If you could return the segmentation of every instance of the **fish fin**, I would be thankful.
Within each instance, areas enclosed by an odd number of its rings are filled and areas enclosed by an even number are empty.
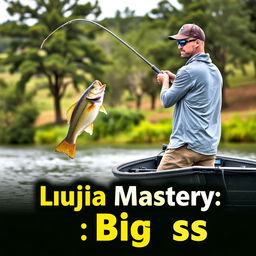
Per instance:
[[[90,134],[91,136],[93,133],[93,123],[91,123],[84,131]]]
[[[89,112],[93,110],[96,106],[93,102],[86,110],[86,112]]]
[[[76,144],[71,144],[64,140],[55,148],[55,151],[60,152],[62,152],[69,156],[69,157],[73,159],[75,156],[76,148]]]
[[[101,112],[102,112],[106,114],[107,116],[107,112],[104,106],[102,105],[101,104],[100,111]]]
[[[76,103],[70,106],[66,113],[66,116],[68,124],[69,124],[74,110],[77,104],[77,101]]]

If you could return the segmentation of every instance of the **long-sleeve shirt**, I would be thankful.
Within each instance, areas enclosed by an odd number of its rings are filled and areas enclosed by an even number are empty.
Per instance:
[[[187,144],[187,148],[199,153],[207,155],[212,155],[217,153],[217,148],[220,140],[221,132],[221,119],[220,115],[222,95],[222,84],[223,82],[221,74],[217,67],[213,64],[209,55],[210,54],[200,53],[191,57],[183,67],[178,70],[177,74],[172,86],[168,89],[163,89],[160,96],[163,107],[167,108],[175,105],[172,127],[172,133],[170,137],[170,142],[168,148],[177,148]]]

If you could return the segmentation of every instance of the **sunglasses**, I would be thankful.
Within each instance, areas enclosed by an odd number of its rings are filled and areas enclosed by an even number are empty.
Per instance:
[[[190,40],[181,40],[177,41],[177,46],[182,46],[182,47],[186,45],[187,43],[192,42],[198,40],[196,39],[192,39]]]

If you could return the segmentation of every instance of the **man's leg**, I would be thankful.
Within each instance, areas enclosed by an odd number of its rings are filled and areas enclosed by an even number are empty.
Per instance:
[[[198,161],[194,163],[194,165],[203,166],[215,167],[214,166],[216,156],[214,155],[202,155],[202,156]]]
[[[173,169],[179,168],[188,167],[193,165],[193,161],[191,161],[190,153],[186,147],[187,146],[182,146],[182,147],[175,149],[167,149],[164,154],[162,159],[157,169],[157,171]]]
[[[157,169],[157,171],[174,169],[188,167],[196,165],[201,166],[210,166],[210,167],[214,166],[215,156],[216,155],[204,155],[193,151],[189,149],[188,150],[186,146],[182,146],[182,147],[176,149],[172,149],[166,150],[166,151]]]

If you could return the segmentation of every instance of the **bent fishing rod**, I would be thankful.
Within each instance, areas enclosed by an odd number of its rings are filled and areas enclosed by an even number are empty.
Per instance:
[[[78,21],[82,21],[86,22],[91,23],[101,28],[107,32],[118,40],[132,51],[139,57],[147,64],[150,66],[153,71],[157,73],[157,74],[162,73],[158,68],[151,63],[144,57],[139,53],[132,47],[127,43],[111,31],[102,25],[94,21],[85,19],[72,19],[56,28],[56,29],[49,34],[43,41],[40,47],[40,49],[42,49],[46,41],[56,32],[65,26],[70,24],[73,22]]]

